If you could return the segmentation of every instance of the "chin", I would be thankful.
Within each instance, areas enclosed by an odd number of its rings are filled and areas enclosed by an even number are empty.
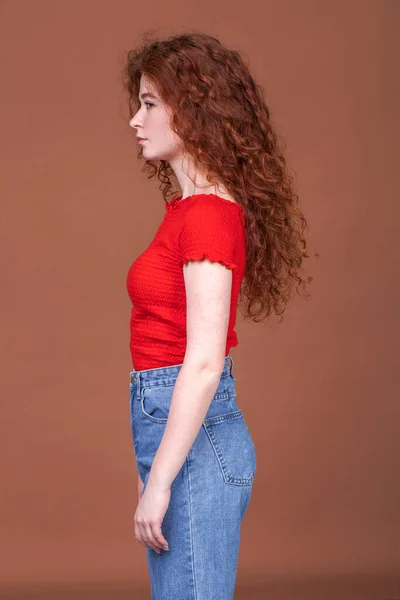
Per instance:
[[[153,152],[148,151],[147,152],[145,148],[143,150],[143,156],[148,160],[160,161],[163,160],[168,160],[165,154],[159,153],[158,154]]]

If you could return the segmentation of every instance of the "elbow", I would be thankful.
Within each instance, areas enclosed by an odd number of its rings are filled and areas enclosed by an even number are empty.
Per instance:
[[[214,377],[219,379],[223,371],[225,363],[225,355],[222,359],[217,357],[211,358],[208,356],[198,356],[186,355],[184,359],[183,366],[187,369],[192,371],[198,376],[206,376],[212,378]]]

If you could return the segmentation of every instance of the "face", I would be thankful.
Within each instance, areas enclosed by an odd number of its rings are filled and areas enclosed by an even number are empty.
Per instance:
[[[145,138],[144,142],[139,142],[143,149],[143,157],[150,160],[167,160],[171,162],[179,156],[181,152],[181,140],[170,128],[169,123],[171,114],[169,109],[161,100],[154,87],[146,76],[142,75],[140,84],[139,99],[141,104],[140,108],[130,121],[130,126],[135,130],[138,137]]]

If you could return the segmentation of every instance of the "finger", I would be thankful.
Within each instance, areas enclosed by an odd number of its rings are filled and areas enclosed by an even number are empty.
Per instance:
[[[140,541],[145,548],[153,548],[149,544],[148,538],[146,532],[145,526],[142,524],[138,524]]]
[[[152,526],[150,523],[146,523],[144,527],[147,538],[147,542],[146,543],[154,550],[159,553],[162,547],[159,545],[154,537],[153,533]]]
[[[147,530],[147,526],[143,523],[138,523],[140,539],[142,540],[144,544],[143,545],[147,548],[152,549],[158,552],[158,548],[156,547],[148,536]]]
[[[168,549],[168,543],[164,536],[163,536],[161,528],[161,524],[157,523],[154,523],[152,527],[153,538],[159,547],[164,549]]]

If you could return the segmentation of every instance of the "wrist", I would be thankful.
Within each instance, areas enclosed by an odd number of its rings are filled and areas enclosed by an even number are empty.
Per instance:
[[[155,474],[151,472],[150,473],[148,479],[148,481],[146,487],[150,486],[154,489],[163,490],[169,490],[171,486],[171,483],[164,479],[159,477]]]

